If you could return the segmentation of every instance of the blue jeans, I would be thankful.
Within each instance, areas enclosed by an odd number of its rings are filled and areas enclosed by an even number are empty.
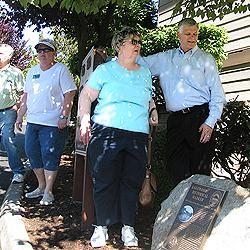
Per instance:
[[[25,135],[25,148],[26,154],[29,159],[32,169],[37,168],[43,168],[50,171],[57,171],[60,161],[61,156],[63,152],[67,136],[67,128],[61,129],[57,127],[43,125],[30,123],[27,123]]]
[[[0,111],[0,133],[1,137],[0,138],[3,145],[7,153],[8,157],[9,165],[13,172],[15,174],[20,173],[18,174],[23,174],[25,170],[24,169],[20,156],[16,143],[16,136],[14,132],[14,128],[16,119],[17,117],[17,112],[14,110],[10,109],[5,111]]]

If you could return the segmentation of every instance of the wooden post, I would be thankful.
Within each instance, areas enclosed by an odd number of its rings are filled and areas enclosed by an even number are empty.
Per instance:
[[[72,196],[74,201],[77,201],[82,202],[82,229],[88,228],[90,226],[94,223],[95,219],[94,211],[93,192],[93,185],[92,180],[89,169],[88,169],[86,156],[81,155],[76,153],[75,158],[74,174],[73,185],[73,194]]]
[[[79,154],[75,154],[74,170],[73,185],[73,192],[72,197],[74,201],[77,201],[82,202],[83,196],[83,189],[84,171],[84,164],[85,156]]]

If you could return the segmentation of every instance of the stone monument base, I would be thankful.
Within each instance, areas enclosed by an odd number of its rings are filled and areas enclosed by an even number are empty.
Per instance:
[[[250,189],[244,189],[230,180],[224,180],[202,175],[195,175],[179,183],[171,192],[169,196],[161,205],[161,209],[158,214],[154,225],[151,250],[164,250],[172,248],[167,248],[165,243],[178,213],[182,206],[187,193],[193,183],[221,190],[228,191],[221,209],[215,221],[211,231],[201,249],[206,250],[250,250]],[[191,243],[196,241],[196,239],[190,239]],[[180,249],[192,250],[189,247]]]

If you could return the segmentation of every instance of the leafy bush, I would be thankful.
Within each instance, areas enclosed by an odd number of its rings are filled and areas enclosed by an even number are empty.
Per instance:
[[[224,46],[228,41],[228,35],[224,27],[218,27],[214,25],[207,25],[201,24],[200,27],[199,37],[198,46],[205,51],[211,54],[212,54],[216,61],[219,70],[221,70],[223,65],[223,61],[227,58],[227,56],[224,50]]]
[[[213,163],[215,167],[222,167],[225,172],[228,173],[228,177],[233,180],[237,183],[243,186],[246,186],[250,184],[248,177],[250,174],[250,138],[249,134],[250,130],[250,102],[239,102],[235,100],[228,103],[224,109],[221,119],[218,123],[215,131],[216,141],[216,153],[214,158]]]

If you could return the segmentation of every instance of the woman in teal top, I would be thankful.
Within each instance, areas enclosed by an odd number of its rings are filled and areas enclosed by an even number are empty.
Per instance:
[[[93,181],[94,189],[94,200],[96,215],[97,225],[91,239],[91,243],[92,247],[100,247],[105,245],[108,238],[108,230],[107,226],[117,223],[122,223],[121,237],[124,245],[129,247],[138,246],[138,241],[134,231],[135,216],[138,202],[138,195],[142,185],[145,175],[145,170],[147,159],[147,140],[149,129],[149,123],[156,126],[158,122],[158,117],[154,102],[152,98],[152,85],[151,74],[148,68],[138,65],[135,61],[140,52],[141,45],[140,34],[135,30],[129,27],[125,27],[113,37],[112,44],[117,53],[117,59],[101,65],[92,73],[81,94],[80,103],[81,129],[81,138],[84,144],[88,144],[88,161]],[[98,101],[92,120],[94,123],[90,129],[90,108],[91,104],[96,98]],[[149,111],[151,115],[149,118]]]

